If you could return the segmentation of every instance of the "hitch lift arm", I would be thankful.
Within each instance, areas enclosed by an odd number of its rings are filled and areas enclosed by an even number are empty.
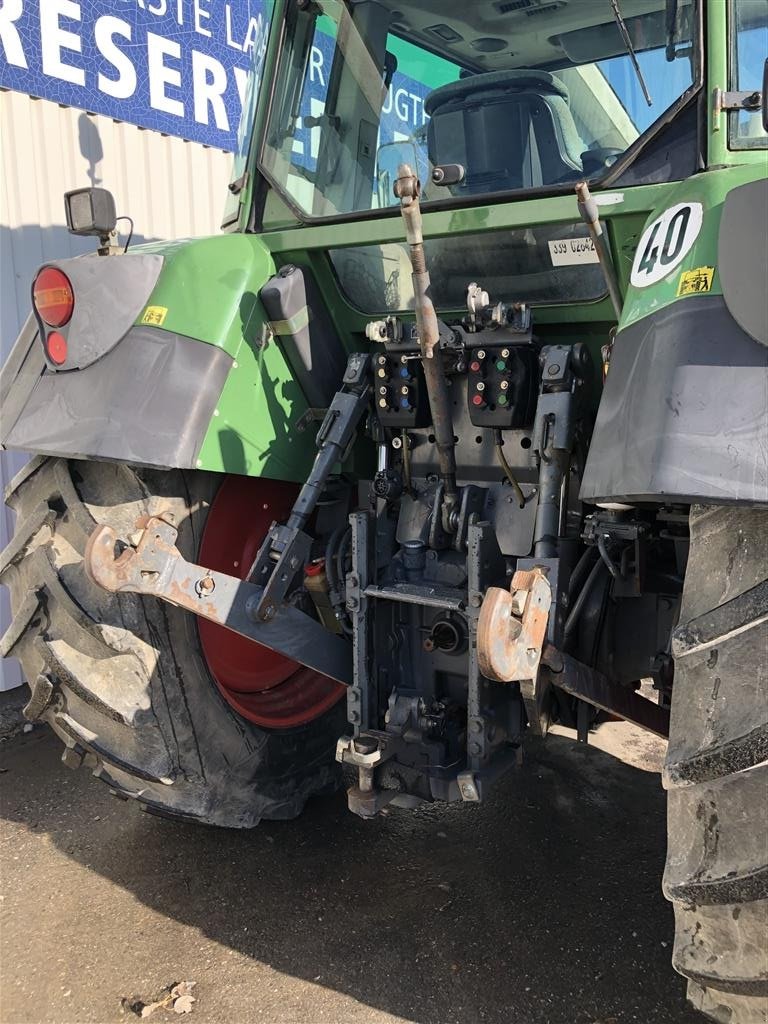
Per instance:
[[[352,645],[284,600],[309,558],[313,539],[303,531],[337,462],[342,461],[370,402],[371,356],[357,352],[349,357],[341,388],[335,396],[317,435],[318,452],[308,480],[299,493],[286,525],[273,523],[245,581],[184,560],[175,545],[178,530],[160,516],[148,519],[138,544],[116,555],[117,535],[109,526],[99,526],[90,536],[85,555],[85,569],[93,582],[110,592],[131,592],[157,597],[234,631],[327,676],[347,686],[352,684]]]
[[[292,606],[283,604],[268,623],[257,620],[255,613],[263,592],[261,587],[184,560],[175,545],[177,529],[160,518],[149,518],[137,548],[128,548],[116,557],[117,534],[110,526],[101,525],[90,535],[85,555],[85,570],[93,582],[112,593],[129,592],[154,596],[225,627],[332,678],[345,685],[350,685],[352,676],[351,646],[312,618]]]

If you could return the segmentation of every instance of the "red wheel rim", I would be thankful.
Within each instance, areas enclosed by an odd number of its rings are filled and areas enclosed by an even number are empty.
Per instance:
[[[204,619],[198,619],[198,626],[202,650],[208,669],[225,700],[243,717],[263,727],[276,729],[301,726],[320,716],[340,700],[346,689],[337,682],[263,646]],[[233,475],[225,478],[209,510],[198,557],[200,564],[242,579],[247,573],[272,521],[287,519],[298,491],[296,484]]]

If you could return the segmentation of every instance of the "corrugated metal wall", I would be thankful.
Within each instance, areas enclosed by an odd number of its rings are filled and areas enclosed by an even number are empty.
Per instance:
[[[65,231],[63,192],[88,185],[103,185],[114,193],[119,214],[129,214],[135,222],[134,242],[217,233],[221,219],[231,167],[232,155],[106,118],[12,92],[0,92],[0,350],[4,362],[30,309],[30,285],[37,267],[47,259],[79,254],[94,249],[96,240],[75,238]],[[26,459],[17,453],[1,453],[0,458],[0,483],[3,488]],[[0,662],[0,690],[17,685],[21,679],[18,665],[11,658]],[[12,530],[12,514],[4,505],[0,514],[0,546],[5,547]],[[10,617],[6,590],[0,586],[0,636],[5,631]]]

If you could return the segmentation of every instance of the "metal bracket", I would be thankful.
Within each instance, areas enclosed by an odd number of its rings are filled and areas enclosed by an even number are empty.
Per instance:
[[[362,733],[356,737],[342,737],[337,741],[336,760],[356,767],[358,771],[358,785],[350,788],[347,792],[349,810],[361,817],[366,818],[374,817],[400,793],[395,789],[382,790],[376,787],[374,780],[375,769],[395,756],[402,745],[400,736],[378,732]]]
[[[150,518],[135,549],[123,544],[124,550],[116,555],[119,540],[112,527],[101,525],[91,534],[86,549],[84,563],[87,574],[94,583],[112,593],[129,592],[153,596],[198,615],[259,643],[345,685],[352,683],[352,652],[351,645],[296,608],[285,604],[275,606],[269,622],[257,621],[256,614],[263,594],[262,587],[184,560],[175,545],[177,529],[160,518]]]
[[[546,735],[549,723],[545,699],[546,681],[540,678],[539,668],[543,647],[546,640],[549,615],[552,604],[552,590],[543,567],[535,567],[530,570],[518,570],[513,577],[510,592],[497,588],[489,588],[482,606],[478,626],[478,659],[484,676],[500,682],[519,681],[531,728],[536,735]]]
[[[257,617],[265,622],[271,620],[293,585],[297,575],[309,558],[312,540],[303,530],[315,508],[337,463],[343,461],[354,440],[359,422],[368,409],[371,360],[370,354],[354,353],[348,359],[341,390],[336,393],[316,435],[317,454],[308,479],[301,489],[285,525],[273,524],[260,548],[246,579],[263,587],[258,603]]]
[[[595,670],[548,644],[542,657],[551,683],[568,693],[596,707],[616,715],[664,738],[669,736],[670,711],[639,695],[634,691],[611,680]]]
[[[509,591],[494,587],[488,589],[480,613],[478,625],[478,656],[482,672],[486,677],[499,682],[509,682],[536,679],[546,634],[549,613],[552,602],[552,592],[544,570],[538,567],[531,570],[516,571]]]
[[[326,417],[328,412],[328,408],[320,408],[308,407],[295,423],[296,431],[303,434],[313,422],[321,423]]]
[[[463,552],[467,545],[467,537],[470,524],[473,520],[477,521],[481,518],[484,505],[487,495],[486,489],[470,484],[462,488],[460,506],[457,513],[456,533],[453,542],[453,546],[456,551]]]
[[[742,91],[730,91],[724,90],[719,87],[714,87],[712,99],[712,105],[713,131],[720,131],[720,116],[723,111],[744,110],[752,112],[761,110],[762,94],[760,90]]]

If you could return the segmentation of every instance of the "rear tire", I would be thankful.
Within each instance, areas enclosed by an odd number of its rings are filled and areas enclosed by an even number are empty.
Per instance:
[[[664,892],[675,905],[676,932],[673,965],[689,979],[688,996],[695,1007],[720,1024],[766,1024],[768,1020],[768,601],[768,512],[754,509],[694,506],[690,512],[691,544],[679,627],[672,643],[676,662],[668,756],[664,776],[668,797],[668,854],[664,880]]]
[[[298,815],[311,794],[336,788],[339,778],[334,757],[335,743],[345,727],[343,702],[307,725],[287,730],[267,730],[240,716],[224,701],[209,674],[202,653],[195,617],[160,601],[131,594],[111,595],[89,582],[82,565],[85,543],[96,524],[107,523],[123,538],[135,534],[139,517],[164,513],[178,526],[178,546],[186,558],[195,561],[209,505],[222,478],[213,474],[138,470],[123,464],[36,458],[14,479],[5,498],[17,514],[15,537],[0,558],[0,580],[10,588],[13,620],[0,645],[0,654],[19,656],[33,694],[25,714],[32,720],[46,720],[66,744],[63,759],[72,768],[84,763],[119,796],[137,799],[147,810],[170,817],[229,827],[252,827],[262,819],[286,819]]]

